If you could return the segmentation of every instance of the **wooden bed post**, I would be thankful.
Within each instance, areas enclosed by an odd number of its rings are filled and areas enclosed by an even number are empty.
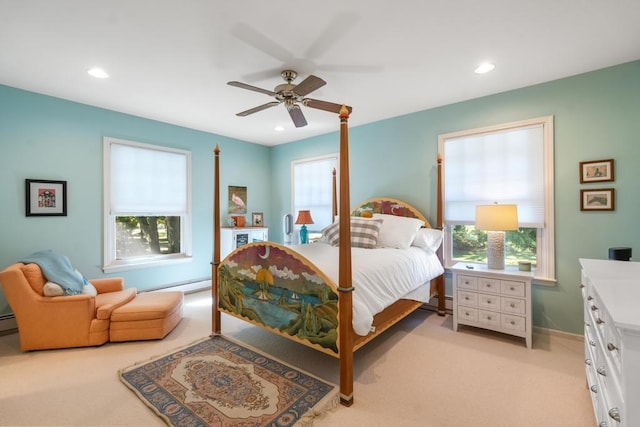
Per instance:
[[[437,209],[436,228],[444,232],[443,225],[443,205],[442,182],[442,164],[443,160],[442,155],[438,154],[437,161]],[[437,278],[438,307],[437,312],[439,316],[444,316],[446,311],[445,294],[445,282],[444,273]],[[444,266],[443,257],[443,246],[442,243],[437,252],[438,257],[442,265]]]
[[[350,231],[350,205],[349,182],[348,133],[349,110],[343,105],[340,111],[340,167],[341,173],[340,177],[339,232],[339,273],[338,277],[339,305],[339,343],[340,365],[340,400],[343,405],[350,407],[353,403],[353,371],[352,298],[352,273]]]
[[[213,227],[214,239],[213,250],[212,273],[212,285],[211,289],[212,301],[212,334],[221,334],[221,315],[218,309],[218,270],[220,262],[220,195],[219,158],[220,150],[217,144],[214,148],[214,195],[213,206],[214,216]]]
[[[337,196],[336,185],[336,170],[337,169],[333,168],[332,173],[332,222],[335,221],[335,218],[338,214]]]

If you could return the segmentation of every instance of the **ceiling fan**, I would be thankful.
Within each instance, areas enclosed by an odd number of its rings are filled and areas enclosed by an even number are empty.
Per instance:
[[[273,91],[264,89],[237,81],[231,81],[227,83],[229,85],[262,93],[274,97],[276,100],[235,114],[242,117],[276,106],[282,103],[284,104],[295,126],[300,127],[306,126],[307,122],[299,105],[331,112],[339,114],[342,105],[338,104],[304,97],[327,83],[324,80],[311,74],[299,84],[293,84],[293,80],[297,77],[297,72],[290,70],[285,70],[281,72],[281,76],[286,82],[275,87]],[[352,111],[352,107],[347,107],[350,113]]]

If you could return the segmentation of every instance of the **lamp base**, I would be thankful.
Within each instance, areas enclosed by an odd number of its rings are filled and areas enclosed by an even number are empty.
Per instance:
[[[303,224],[300,229],[300,243],[303,244],[307,244],[308,242],[308,231],[306,225]]]
[[[504,245],[505,241],[505,231],[487,231],[487,265],[488,269],[504,270],[505,266],[505,249]]]

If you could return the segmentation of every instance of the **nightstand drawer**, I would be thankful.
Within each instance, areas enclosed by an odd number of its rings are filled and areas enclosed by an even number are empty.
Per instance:
[[[501,311],[507,313],[511,314],[526,315],[526,305],[525,300],[514,298],[505,297],[501,297]]]
[[[500,280],[491,278],[481,277],[478,280],[478,289],[483,292],[498,294],[501,291]]]
[[[525,318],[519,316],[515,316],[506,314],[502,314],[501,319],[501,323],[503,328],[507,330],[511,330],[523,332],[526,330],[525,322]]]
[[[457,292],[458,304],[467,306],[476,307],[478,304],[478,294],[473,292],[459,291]]]
[[[500,311],[500,297],[496,295],[484,294],[478,294],[478,307],[484,309],[496,311]]]
[[[477,278],[472,276],[460,275],[461,276],[457,276],[457,287],[460,288],[464,289],[477,290]]]
[[[521,297],[525,298],[525,286],[524,282],[516,281],[501,280],[501,294],[509,296]]]
[[[478,321],[478,310],[473,308],[461,306],[457,308],[457,317],[464,320],[476,322]]]

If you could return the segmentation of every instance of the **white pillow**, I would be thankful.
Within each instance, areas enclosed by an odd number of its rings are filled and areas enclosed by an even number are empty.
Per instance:
[[[424,222],[416,218],[403,217],[385,214],[373,213],[373,219],[382,219],[383,223],[379,233],[377,247],[388,247],[401,249],[405,249],[409,248],[415,237],[419,229],[424,226]]]
[[[98,295],[97,290],[91,282],[87,281],[87,283],[83,288],[83,294],[86,294],[94,296]]]
[[[44,286],[43,289],[43,295],[46,296],[51,297],[56,296],[60,296],[64,295],[64,290],[59,284],[49,281],[47,281]]]
[[[412,246],[423,248],[435,253],[440,246],[442,242],[443,238],[443,232],[440,230],[429,228],[421,228],[417,233],[412,244]]]

